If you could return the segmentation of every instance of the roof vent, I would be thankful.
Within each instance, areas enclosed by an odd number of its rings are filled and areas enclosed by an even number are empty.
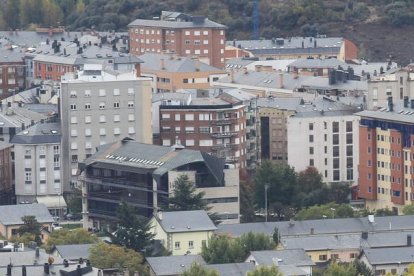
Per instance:
[[[191,229],[191,227],[189,226],[187,226],[187,229]]]
[[[374,215],[368,215],[368,221],[373,224],[375,222],[375,218]]]

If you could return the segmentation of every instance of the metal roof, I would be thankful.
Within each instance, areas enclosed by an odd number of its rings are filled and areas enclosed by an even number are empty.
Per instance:
[[[254,251],[250,252],[250,256],[252,256],[255,260],[257,265],[283,265],[306,266],[310,266],[314,265],[311,259],[306,253],[304,249],[286,249],[284,250],[274,250]]]
[[[54,221],[47,208],[44,204],[19,204],[17,205],[8,205],[0,206],[0,223],[4,225],[19,225],[23,224],[22,217],[27,216],[35,216],[37,221],[40,223],[50,223],[54,222]]]
[[[211,220],[206,211],[202,210],[193,210],[191,211],[179,211],[165,212],[161,212],[161,220],[159,215],[154,216],[161,226],[166,233],[176,233],[189,232],[208,231],[212,231],[218,229]]]
[[[282,110],[286,110],[295,111],[298,107],[303,102],[302,98],[294,98],[296,97],[288,98],[269,97],[267,98],[258,98],[257,101],[257,107],[262,108],[276,108]]]
[[[18,133],[12,138],[11,143],[16,144],[39,144],[56,143],[60,143],[61,139],[61,128],[60,123],[56,122],[57,123],[39,123]]]
[[[177,256],[155,257],[150,257],[146,258],[146,260],[155,274],[155,275],[160,276],[181,275],[185,271],[189,269],[194,262],[204,265],[206,264],[203,258],[199,255],[184,255],[182,256]]]
[[[333,59],[299,59],[295,61],[288,65],[288,67],[301,68],[338,68],[338,66],[340,66],[345,69],[348,67],[348,64],[342,61],[335,59],[331,58]]]
[[[70,245],[56,245],[55,248],[59,254],[61,258],[69,260],[77,260],[81,258],[85,259],[89,259],[89,252],[90,248],[95,244],[72,244]]]
[[[9,50],[1,49],[0,47],[0,63],[22,63],[24,62],[23,57],[24,59],[24,54],[17,50]]]
[[[222,276],[244,276],[248,274],[246,273],[252,271],[256,268],[254,264],[250,262],[245,262],[243,263],[234,263],[218,264],[214,264],[206,265],[205,267],[209,269],[212,269],[216,271]]]
[[[196,28],[213,28],[224,29],[228,28],[224,25],[217,23],[206,18],[203,22],[199,23],[196,23],[192,21],[187,22],[183,21],[156,20],[152,20],[138,19],[135,20],[128,25],[128,27],[137,27],[141,26],[152,27],[156,27],[170,29]]]
[[[405,247],[387,248],[365,249],[364,248],[363,253],[366,257],[371,265],[392,264],[405,264],[413,262],[414,251],[414,247]]]

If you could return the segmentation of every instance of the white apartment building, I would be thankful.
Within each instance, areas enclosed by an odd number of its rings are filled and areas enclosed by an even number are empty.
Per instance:
[[[288,118],[287,125],[288,164],[294,167],[296,171],[303,171],[309,166],[315,167],[323,175],[323,181],[327,183],[338,182],[346,182],[352,185],[358,178],[357,171],[358,173],[359,151],[358,145],[359,137],[359,117],[352,114],[358,110],[348,106],[331,100],[326,98],[320,98],[310,103],[298,106],[295,114]]]
[[[52,213],[57,216],[62,215],[66,205],[65,201],[62,195],[61,166],[61,132],[60,123],[39,123],[16,134],[11,141],[14,145],[15,159],[15,192],[18,204],[31,203],[37,202],[45,204]]]
[[[132,70],[124,72],[107,69],[102,65],[86,64],[84,69],[76,74],[67,74],[62,78],[60,100],[62,131],[62,145],[63,185],[64,191],[68,191],[71,185],[75,185],[78,168],[78,161],[81,161],[95,153],[97,146],[121,140],[126,137],[145,143],[151,143],[152,139],[151,120],[151,92],[150,79],[136,76],[138,71]]]

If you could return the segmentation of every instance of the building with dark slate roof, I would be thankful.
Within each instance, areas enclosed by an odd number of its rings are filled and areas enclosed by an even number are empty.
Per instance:
[[[173,183],[178,176],[186,174],[199,190],[205,193],[204,199],[210,204],[212,212],[216,212],[224,222],[239,222],[239,182],[238,169],[228,168],[224,160],[197,150],[189,150],[178,144],[168,147],[139,143],[127,138],[121,141],[100,146],[97,152],[78,165],[81,175],[78,180],[82,182],[84,201],[83,209],[85,222],[84,227],[91,227],[102,228],[116,221],[116,209],[121,201],[125,201],[136,208],[137,213],[149,217],[165,203],[165,199],[173,192]]]
[[[61,130],[60,123],[56,122],[43,122],[23,130],[14,136],[10,143],[14,143],[15,159],[15,167],[16,179],[15,188],[17,203],[33,203],[35,202],[44,203],[52,213],[58,216],[62,215],[65,208],[66,210],[66,203],[62,195],[61,168],[61,158],[60,154],[61,140]]]

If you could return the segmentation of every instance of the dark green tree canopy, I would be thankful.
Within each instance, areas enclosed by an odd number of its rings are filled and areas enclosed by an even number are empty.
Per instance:
[[[194,183],[192,183],[187,174],[180,175],[175,181],[173,185],[174,189],[173,195],[168,198],[167,203],[166,210],[171,211],[201,210],[208,210],[207,203],[203,199],[204,195],[205,194],[201,192],[197,192]]]

